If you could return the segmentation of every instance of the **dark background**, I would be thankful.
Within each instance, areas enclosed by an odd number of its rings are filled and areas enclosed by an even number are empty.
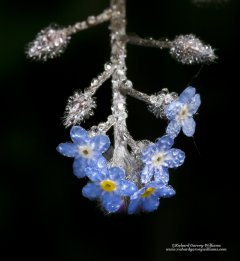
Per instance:
[[[167,0],[127,1],[128,31],[136,33],[144,37],[168,37],[172,40],[175,35],[193,33],[214,47],[219,58],[217,63],[203,67],[199,76],[195,77],[201,66],[184,66],[171,59],[167,51],[133,46],[128,46],[128,76],[133,82],[135,88],[149,94],[156,92],[166,86],[171,91],[181,92],[189,84],[196,87],[202,98],[202,104],[196,117],[197,129],[193,139],[181,135],[177,138],[175,146],[184,150],[187,157],[184,165],[171,173],[170,182],[177,191],[175,198],[162,200],[159,209],[154,213],[131,216],[125,214],[105,216],[94,203],[81,196],[81,188],[87,181],[77,179],[72,173],[72,160],[61,156],[55,149],[59,143],[69,140],[69,129],[64,128],[61,121],[67,97],[75,90],[87,87],[93,78],[103,70],[103,64],[109,60],[110,47],[108,25],[104,24],[75,35],[63,56],[45,63],[32,62],[25,57],[24,51],[26,44],[34,39],[36,33],[53,22],[63,25],[71,24],[84,19],[89,15],[99,13],[108,6],[108,0],[31,1],[12,1],[0,0],[0,24],[1,30],[0,53],[1,121],[0,231],[0,260],[105,260],[150,260],[154,261],[187,260],[239,260],[239,255],[236,237],[239,226],[236,212],[239,205],[235,178],[239,175],[237,153],[232,150],[237,147],[238,97],[239,61],[237,57],[239,50],[239,1],[233,0],[223,4],[212,4],[199,7],[192,4],[190,0],[171,1]],[[153,141],[164,133],[166,122],[155,119],[142,102],[129,98],[128,103],[129,116],[128,121],[129,129],[135,139],[149,139]],[[110,111],[111,90],[110,83],[106,83],[97,94],[98,109],[93,117],[82,126],[87,128],[106,118]],[[176,243],[204,244],[208,243],[219,244],[228,250],[224,253],[211,252],[203,253],[169,253],[165,249]]]

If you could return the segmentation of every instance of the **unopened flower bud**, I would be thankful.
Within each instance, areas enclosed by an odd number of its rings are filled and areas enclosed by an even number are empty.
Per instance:
[[[170,52],[171,56],[179,62],[183,64],[199,64],[210,63],[214,61],[217,57],[215,56],[214,51],[210,45],[205,45],[202,41],[191,34],[187,35],[181,35],[175,38],[172,43],[172,47],[170,48]]]
[[[153,113],[157,118],[165,118],[165,109],[168,104],[169,104],[178,97],[176,93],[175,92],[169,93],[168,89],[166,88],[163,89],[163,90],[154,95],[151,95],[150,98],[150,103],[148,107],[149,111]]]
[[[28,45],[27,52],[28,57],[36,60],[45,61],[48,59],[51,59],[56,57],[60,55],[65,49],[70,39],[70,37],[68,34],[66,29],[62,29],[55,25],[54,26],[50,26],[40,31],[34,41],[33,41]]]
[[[69,97],[65,111],[64,120],[64,125],[67,127],[81,123],[83,121],[93,115],[93,110],[96,106],[96,104],[95,100],[88,91],[83,93],[81,91],[79,92],[75,92],[74,95]]]

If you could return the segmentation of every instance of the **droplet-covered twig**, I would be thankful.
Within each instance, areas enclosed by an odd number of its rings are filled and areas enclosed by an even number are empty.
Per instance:
[[[208,64],[215,61],[217,57],[214,53],[214,49],[209,45],[204,44],[200,39],[191,34],[188,35],[181,35],[177,37],[172,41],[167,39],[155,40],[152,38],[142,38],[138,36],[127,35],[126,41],[128,43],[145,47],[152,47],[162,49],[170,49],[170,55],[177,61],[183,64]]]
[[[114,116],[113,115],[109,115],[106,122],[102,122],[100,123],[96,126],[92,126],[88,132],[90,136],[95,136],[101,134],[106,134],[107,131],[115,124],[116,120]]]
[[[91,85],[87,88],[86,88],[84,92],[80,91],[76,91],[73,95],[68,98],[67,104],[64,115],[64,120],[63,122],[66,127],[73,125],[79,124],[86,119],[93,115],[93,110],[96,106],[96,104],[95,100],[93,96],[98,89],[106,80],[110,78],[113,73],[115,69],[115,65],[114,67],[111,63],[106,63],[104,66],[104,71],[95,78],[92,80]]]
[[[95,26],[99,24],[108,21],[111,17],[112,11],[111,9],[107,9],[100,14],[96,16],[89,16],[85,21],[79,22],[72,26],[69,26],[65,28],[62,28],[57,25],[51,25],[44,29],[39,32],[34,40],[28,44],[27,48],[26,53],[28,57],[35,60],[44,61],[55,58],[62,54],[70,41],[71,35],[88,28]]]
[[[167,49],[171,47],[171,42],[167,39],[156,40],[152,38],[142,38],[136,35],[127,35],[127,43],[134,44],[132,45],[137,45],[145,47],[152,47],[162,49]]]
[[[164,111],[166,106],[178,97],[176,93],[175,92],[169,93],[168,89],[166,88],[163,89],[159,92],[157,94],[149,95],[146,94],[136,90],[137,89],[132,88],[132,85],[130,81],[127,81],[122,87],[121,89],[123,93],[142,101],[146,103],[148,106],[149,111],[153,113],[157,118],[165,118],[165,114]]]

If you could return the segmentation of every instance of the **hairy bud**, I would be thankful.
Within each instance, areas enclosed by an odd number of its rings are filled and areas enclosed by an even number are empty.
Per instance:
[[[27,50],[27,55],[28,57],[36,60],[45,61],[48,59],[51,59],[56,57],[63,53],[70,39],[70,37],[68,34],[66,29],[62,29],[60,28],[56,25],[52,26],[50,26],[40,31],[35,39],[35,40],[30,43],[29,44]]]
[[[165,118],[165,107],[178,97],[177,93],[174,92],[170,93],[169,92],[167,88],[164,88],[163,90],[154,95],[151,95],[150,98],[150,103],[148,107],[149,111],[153,113],[157,118]]]
[[[191,34],[187,35],[181,35],[175,38],[175,39],[172,43],[172,47],[170,48],[170,52],[171,56],[179,62],[183,64],[202,64],[207,63],[207,64],[212,62],[217,58],[214,53],[214,51],[210,45],[205,45],[202,41]]]
[[[72,125],[80,124],[83,120],[87,119],[91,116],[93,115],[93,110],[96,106],[96,104],[95,100],[89,92],[84,92],[83,94],[80,90],[80,92],[75,92],[74,95],[69,97],[65,111],[64,118],[64,124],[67,128],[68,127]]]

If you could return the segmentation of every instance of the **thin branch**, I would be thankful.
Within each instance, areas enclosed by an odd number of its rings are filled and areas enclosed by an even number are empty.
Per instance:
[[[127,40],[126,38],[127,43],[129,43],[135,45],[146,47],[152,47],[162,49],[168,49],[172,47],[172,42],[167,39],[159,40],[155,40],[152,38],[142,38],[136,35],[127,35]]]
[[[95,94],[95,93],[104,82],[110,78],[116,69],[116,66],[111,64],[112,63],[106,63],[104,66],[104,71],[91,81],[91,85],[85,89],[85,92],[87,92],[91,93],[91,95]]]
[[[146,47],[152,47],[162,49],[169,49],[170,54],[174,59],[183,64],[189,64],[187,65],[196,64],[208,64],[214,62],[217,58],[214,52],[214,50],[211,46],[204,43],[200,39],[190,33],[189,35],[180,35],[176,37],[173,41],[166,39],[159,40],[155,40],[152,38],[142,38],[136,35],[127,35],[125,39],[126,42],[135,45]]]
[[[95,78],[92,81],[90,86],[83,91],[85,92],[80,91],[76,91],[73,95],[68,98],[67,105],[65,109],[64,117],[64,121],[63,121],[65,126],[68,127],[72,125],[80,124],[80,123],[94,114],[93,109],[97,108],[96,107],[96,103],[95,100],[93,96],[95,93],[104,82],[111,77],[115,70],[116,66],[114,66],[110,63],[106,63],[104,66],[104,71]]]
[[[116,119],[113,115],[109,115],[106,122],[102,122],[97,125],[98,126],[92,126],[88,132],[90,136],[95,136],[100,134],[104,134],[116,123]]]
[[[162,89],[161,91],[156,94],[150,95],[143,93],[132,88],[130,84],[126,82],[122,87],[121,90],[125,95],[128,95],[141,101],[145,102],[148,106],[149,111],[153,113],[157,118],[165,118],[165,112],[164,114],[165,107],[177,98],[177,94],[175,92],[169,93],[169,92],[167,88]]]
[[[74,34],[78,32],[89,28],[105,22],[110,20],[112,15],[112,9],[111,8],[104,10],[102,13],[96,16],[90,16],[85,20],[81,22],[78,22],[75,24],[66,28],[67,34],[70,35]]]
[[[123,94],[128,95],[134,98],[142,101],[148,104],[149,102],[150,104],[150,96],[146,94],[136,90],[137,89],[132,88],[132,83],[130,81],[126,81],[125,84],[124,83],[121,87],[121,90]]]
[[[112,115],[116,118],[116,122],[114,126],[114,146],[113,163],[124,168],[126,167],[126,159],[125,157],[127,153],[127,143],[124,138],[124,134],[127,130],[126,120],[127,116],[126,105],[126,97],[121,93],[120,89],[123,84],[127,79],[126,72],[127,69],[125,60],[127,55],[126,52],[126,42],[122,40],[126,37],[126,4],[125,0],[111,0],[112,15],[111,20],[110,28],[111,32],[111,62],[118,67],[112,76],[112,89],[113,93],[112,110]]]

